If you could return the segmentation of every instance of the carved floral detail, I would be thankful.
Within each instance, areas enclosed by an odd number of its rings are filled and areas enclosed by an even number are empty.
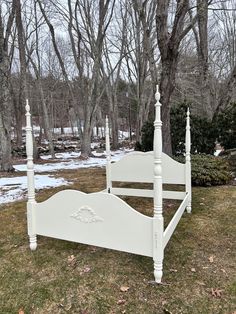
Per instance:
[[[102,222],[104,219],[98,216],[93,209],[88,206],[82,206],[79,210],[69,216],[71,217],[85,223]]]

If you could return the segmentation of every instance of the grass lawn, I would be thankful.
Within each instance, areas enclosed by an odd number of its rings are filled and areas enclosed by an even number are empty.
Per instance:
[[[167,246],[165,252],[163,285],[154,285],[149,282],[153,279],[153,262],[151,258],[95,247],[42,237],[38,237],[38,248],[34,253],[29,250],[26,226],[26,202],[17,202],[0,206],[0,314],[15,313],[79,313],[83,314],[110,313],[173,313],[234,314],[236,310],[236,192],[235,185],[204,188],[193,188],[193,211],[191,215],[184,214],[173,236]],[[57,173],[68,179],[74,179],[74,184],[69,188],[75,188],[87,192],[99,191],[105,187],[105,171],[101,169],[81,169],[83,170],[64,171]],[[135,199],[125,198],[131,205],[148,215],[152,215],[152,201],[145,199]],[[173,214],[176,207],[175,203],[165,202],[165,220],[169,220]],[[37,200],[42,201],[60,189],[52,189],[37,193]]]

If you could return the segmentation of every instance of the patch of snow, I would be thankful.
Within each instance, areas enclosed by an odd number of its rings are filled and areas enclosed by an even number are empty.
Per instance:
[[[214,156],[218,156],[222,150],[223,149],[216,149],[215,153],[214,151]]]
[[[69,157],[69,156],[75,152],[68,153],[67,152],[65,156],[72,159],[59,162],[42,164],[35,164],[34,166],[35,172],[39,173],[46,172],[52,172],[61,170],[72,169],[84,168],[95,167],[104,167],[106,164],[106,158],[100,158],[92,157],[87,160],[73,160],[73,158]],[[125,150],[120,150],[112,152],[111,155],[111,161],[117,161],[121,159],[124,155],[132,151],[131,149],[123,149]],[[14,165],[14,168],[18,171],[27,171],[27,165],[25,164],[21,164],[19,165]],[[44,156],[45,161],[47,156]],[[100,154],[95,152],[94,152],[96,154]]]
[[[56,159],[69,159],[78,158],[81,154],[81,152],[66,152],[62,153],[56,153],[55,156]],[[51,155],[44,155],[40,157],[41,159],[46,160],[50,159],[51,157]]]
[[[1,178],[0,179],[0,203],[4,203],[13,202],[24,198],[27,188],[27,177],[25,176],[19,176],[21,177]],[[35,189],[41,189],[61,186],[62,185],[67,185],[71,183],[69,182],[63,178],[56,178],[50,175],[36,175],[34,176],[35,180]]]
[[[91,145],[91,149],[95,149],[95,146],[97,149],[100,145],[100,143],[99,142],[92,142]]]
[[[95,151],[93,151],[92,154],[97,157],[106,156],[106,152],[104,151],[100,153],[98,153]]]

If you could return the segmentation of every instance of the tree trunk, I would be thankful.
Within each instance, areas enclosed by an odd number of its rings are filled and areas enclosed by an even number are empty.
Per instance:
[[[18,37],[18,47],[19,51],[20,67],[20,79],[19,83],[20,85],[19,94],[19,98],[17,103],[16,114],[17,121],[18,125],[18,128],[22,129],[22,123],[23,121],[22,116],[22,112],[24,107],[26,103],[26,98],[28,98],[27,94],[27,88],[26,67],[26,59],[25,46],[24,31],[21,14],[22,15],[21,5],[21,1],[19,0],[15,0],[16,6],[16,19],[15,17]],[[21,137],[19,133],[17,139],[17,144],[19,147],[22,143],[22,135]]]
[[[112,148],[115,150],[119,148],[118,128],[118,109],[117,104],[113,104],[113,108],[110,112],[111,132],[112,130]]]
[[[10,70],[8,52],[8,37],[11,30],[11,26],[9,23],[6,35],[4,38],[4,27],[2,22],[2,18],[1,5],[0,8],[0,92],[0,152],[0,171],[13,171],[11,156],[11,103],[9,87],[9,80]],[[10,19],[13,15],[10,15],[9,20],[11,23]]]
[[[138,111],[136,119],[136,140],[137,142],[141,142],[141,131],[143,124],[144,108],[143,109],[144,104],[142,103],[141,98],[139,95],[137,99],[138,101]]]
[[[117,95],[117,90],[114,86],[113,87],[109,81],[106,86],[106,90],[108,98],[109,104],[109,113],[111,128],[112,134],[111,132],[112,138],[112,147],[114,150],[118,149],[119,145],[118,132],[118,114]]]
[[[53,158],[55,158],[55,153],[54,149],[52,132],[51,130],[49,117],[48,114],[48,109],[46,105],[44,94],[44,93],[40,79],[38,79],[38,84],[42,106],[43,115],[44,127],[45,134],[48,140],[49,144],[49,150],[52,157]]]
[[[53,139],[48,112],[47,106],[46,105],[44,93],[41,79],[40,74],[40,66],[41,68],[39,57],[38,60],[38,66],[31,57],[29,54],[29,59],[31,63],[34,70],[35,75],[37,80],[36,81],[39,92],[42,108],[43,117],[43,121],[45,134],[49,142],[49,150],[52,157],[53,158],[55,158],[55,153],[53,143]],[[36,51],[38,51],[37,48]]]
[[[213,116],[212,95],[209,75],[208,52],[208,0],[197,0],[197,10],[198,14],[197,14],[199,34],[199,41],[197,37],[196,39],[198,40],[197,47],[198,57],[199,63],[200,79],[200,83],[201,101],[203,108],[203,113],[211,120]],[[195,36],[196,38],[196,33]]]
[[[177,62],[178,56],[179,55],[175,54],[170,61],[168,57],[168,59],[166,60],[162,60],[162,69],[160,81],[160,92],[161,96],[160,101],[162,105],[162,110],[161,108],[163,127],[162,125],[163,135],[163,150],[166,154],[171,155],[172,155],[171,133],[170,122],[170,107],[171,109],[170,99],[175,87],[174,85],[175,83],[175,75],[177,67]]]
[[[9,130],[10,130],[10,121],[9,117],[10,115],[9,111],[11,111],[6,107],[9,107],[9,100],[8,95],[7,97],[5,92],[5,95],[1,95],[4,96],[0,98],[0,109],[4,108],[4,112],[2,109],[0,112],[0,171],[11,171],[14,169],[12,165],[11,156],[11,134]],[[0,82],[0,86],[2,86],[2,82]],[[1,73],[1,68],[0,71]]]
[[[2,56],[0,52],[0,60],[2,60],[0,63],[0,86],[1,90],[0,97],[0,171],[9,171],[13,170],[11,158],[11,103],[9,89],[8,65],[7,56],[1,58]]]
[[[196,15],[187,26],[185,21],[189,8],[189,0],[177,1],[175,14],[174,16],[172,30],[169,25],[169,19],[168,17],[170,1],[162,0],[157,0],[156,17],[156,23],[157,37],[161,58],[162,72],[161,70],[160,88],[162,108],[163,134],[163,151],[171,156],[172,152],[170,125],[170,99],[175,87],[175,78],[177,70],[178,57],[180,44],[182,40],[192,28],[197,19]]]
[[[81,148],[81,154],[80,158],[83,159],[88,159],[91,154],[91,131],[87,124],[85,124],[84,127],[82,139]]]
[[[11,81],[10,84],[10,91],[13,105],[15,117],[15,121],[16,139],[16,145],[19,147],[22,143],[22,110],[20,110],[19,105],[18,99],[16,97],[15,92],[13,88]]]

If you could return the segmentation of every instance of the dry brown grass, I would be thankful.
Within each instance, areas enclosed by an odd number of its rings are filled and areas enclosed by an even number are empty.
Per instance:
[[[236,238],[235,221],[236,190],[232,185],[212,188],[194,188],[193,193],[193,213],[189,215],[185,214],[179,224],[165,251],[164,270],[164,285],[152,285],[148,282],[153,279],[153,264],[151,258],[42,237],[38,238],[38,249],[34,252],[29,251],[26,227],[26,219],[25,202],[17,202],[7,205],[1,206],[0,217],[1,224],[0,235],[0,314],[18,313],[21,308],[25,313],[93,313],[174,313],[204,313],[231,314],[236,310],[235,301],[236,290],[235,253],[235,242]],[[64,171],[57,174],[75,181],[72,187],[86,192],[94,192],[103,189],[105,185],[105,173],[103,169],[84,169],[76,171]],[[144,199],[125,198],[132,206],[148,215],[152,215],[152,201]],[[165,219],[169,220],[173,214],[177,203],[165,202]],[[43,190],[37,194],[37,201],[43,201],[60,189]],[[119,289],[123,286],[129,287],[128,291],[123,292]],[[74,256],[73,262],[67,261],[70,255]]]

